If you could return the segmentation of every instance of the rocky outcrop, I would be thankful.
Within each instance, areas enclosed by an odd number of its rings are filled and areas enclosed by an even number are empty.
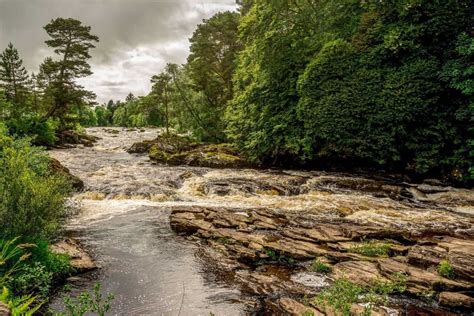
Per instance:
[[[201,144],[194,142],[187,137],[176,135],[167,135],[163,134],[154,140],[141,142],[133,144],[127,151],[130,153],[148,153],[151,160],[158,163],[173,165],[184,165],[217,168],[232,168],[245,167],[249,165],[229,144],[221,144],[217,145],[211,144]]]
[[[319,219],[296,212],[284,212],[265,208],[250,209],[196,207],[177,207],[171,211],[170,224],[177,233],[194,238],[199,237],[210,249],[216,249],[220,256],[236,263],[227,265],[235,274],[234,279],[244,291],[255,295],[273,297],[302,297],[315,291],[289,281],[287,276],[282,278],[276,273],[264,273],[250,270],[244,266],[261,267],[262,264],[282,266],[289,271],[301,269],[301,264],[321,257],[332,267],[330,275],[331,279],[345,278],[364,287],[369,287],[378,282],[387,282],[397,275],[403,275],[406,283],[406,292],[417,297],[438,297],[443,306],[462,308],[468,308],[474,286],[472,282],[473,252],[474,241],[448,236],[428,236],[401,229],[397,230],[374,225],[369,225],[344,219]],[[302,312],[304,305],[289,299],[269,301],[269,306],[290,315]],[[455,279],[447,279],[436,271],[441,260],[448,260],[456,273]],[[383,247],[383,251],[376,251],[369,247]],[[323,314],[328,311],[317,310]],[[382,309],[380,315],[386,314]]]
[[[67,167],[63,166],[57,159],[53,158],[50,157],[50,169],[55,173],[63,177],[69,181],[73,188],[77,191],[82,191],[84,188],[84,183],[81,179],[76,176],[72,175]]]
[[[94,144],[99,138],[95,136],[89,135],[83,133],[79,133],[73,130],[64,130],[57,133],[58,142],[57,140],[56,144],[57,146],[72,145],[82,145],[86,147],[93,147]]]
[[[72,267],[76,272],[80,273],[89,271],[94,270],[98,268],[98,266],[86,250],[78,243],[72,239],[68,238],[51,245],[51,251],[58,254],[65,254],[69,256],[71,260],[70,262]]]

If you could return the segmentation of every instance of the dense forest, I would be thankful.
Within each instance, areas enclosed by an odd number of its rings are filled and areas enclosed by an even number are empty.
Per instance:
[[[467,181],[474,176],[473,109],[473,4],[469,1],[337,1],[242,1],[240,14],[228,12],[218,14],[199,25],[190,40],[190,54],[185,65],[168,64],[164,72],[152,78],[153,88],[149,95],[137,98],[130,94],[125,101],[95,107],[97,125],[137,126],[168,125],[181,132],[191,131],[199,140],[216,142],[231,141],[251,159],[265,165],[288,166],[289,162],[315,167],[328,166],[373,168],[427,176],[444,176],[452,180]]]

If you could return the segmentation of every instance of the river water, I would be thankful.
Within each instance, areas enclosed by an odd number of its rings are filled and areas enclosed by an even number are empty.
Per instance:
[[[209,272],[208,262],[201,258],[195,244],[176,235],[170,228],[169,215],[173,207],[190,206],[237,207],[242,208],[267,207],[286,211],[311,213],[318,217],[345,217],[355,221],[395,227],[431,228],[455,226],[465,222],[464,217],[472,215],[474,198],[471,191],[457,191],[455,197],[447,193],[434,193],[423,198],[441,201],[444,205],[430,208],[422,207],[413,202],[390,198],[390,188],[383,188],[384,194],[374,194],[362,184],[360,192],[334,186],[334,176],[323,173],[314,172],[214,169],[191,167],[174,167],[152,164],[146,155],[133,155],[125,152],[133,143],[155,138],[160,131],[156,129],[129,130],[122,128],[89,128],[87,133],[101,138],[92,148],[80,147],[69,149],[54,150],[49,153],[70,169],[71,173],[83,179],[86,187],[85,192],[74,195],[73,200],[80,205],[80,211],[67,224],[67,234],[72,235],[93,252],[102,268],[96,273],[96,279],[78,286],[75,291],[91,288],[95,282],[101,282],[104,292],[113,292],[115,297],[110,314],[125,315],[208,315],[212,312],[217,315],[233,315],[246,314],[248,305],[239,291],[230,285],[221,282]],[[52,304],[53,308],[61,306],[61,293]],[[345,178],[337,175],[336,179]]]

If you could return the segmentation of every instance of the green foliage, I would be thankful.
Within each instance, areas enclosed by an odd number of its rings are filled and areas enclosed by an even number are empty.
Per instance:
[[[324,290],[318,294],[315,300],[316,304],[320,306],[330,306],[345,316],[350,316],[350,311],[351,305],[358,302],[360,296],[364,293],[364,289],[345,278],[341,278],[336,280],[332,286]]]
[[[95,313],[100,316],[105,316],[108,311],[109,311],[111,302],[114,300],[114,295],[110,293],[105,297],[101,293],[101,284],[96,284],[92,291],[86,291],[82,293],[75,299],[68,296],[64,299],[64,301],[66,308],[66,312],[58,313],[53,314],[56,316],[80,316],[84,315],[88,313]]]
[[[390,249],[391,245],[390,243],[375,241],[377,240],[365,240],[358,244],[354,245],[353,247],[349,249],[349,252],[357,253],[369,257],[384,257],[388,256]]]
[[[70,189],[65,179],[51,173],[49,169],[49,158],[43,151],[30,145],[26,139],[14,140],[8,137],[4,131],[0,136],[0,224],[4,236],[27,236],[31,238],[43,238],[48,239],[56,234],[65,215],[65,199]]]
[[[311,262],[310,270],[314,272],[323,273],[328,273],[331,271],[331,267],[323,262],[322,263],[321,259],[317,258],[318,259],[314,259],[312,263]]]
[[[442,2],[397,0],[388,2],[340,0],[332,1],[301,1],[279,2],[264,0],[244,2],[245,15],[241,19],[239,29],[240,40],[244,47],[238,55],[234,77],[234,93],[226,112],[227,134],[250,159],[269,164],[316,163],[337,166],[357,166],[404,171],[421,175],[445,175],[455,180],[467,180],[474,160],[472,120],[473,116],[472,85],[473,44],[471,32],[473,3],[466,0],[451,0]]]
[[[2,292],[0,295],[0,301],[6,304],[10,309],[12,316],[31,316],[36,314],[41,307],[43,303],[37,303],[37,298],[33,296],[29,295],[22,296],[18,297],[19,296],[13,296],[9,290],[4,286]]]
[[[285,253],[280,253],[272,249],[265,249],[265,252],[271,261],[275,261],[281,264],[289,265],[293,265],[295,262],[295,260],[290,256],[283,254]]]
[[[0,239],[0,286],[4,286],[16,272],[20,269],[22,264],[29,258],[30,254],[25,252],[25,249],[32,247],[34,245],[28,244],[22,244],[18,243],[18,237],[11,239]]]
[[[346,278],[342,278],[336,279],[333,285],[319,293],[315,299],[315,304],[321,307],[328,306],[345,316],[351,315],[350,310],[352,304],[359,303],[365,303],[367,304],[364,311],[364,315],[370,315],[373,308],[387,303],[389,294],[396,293],[403,293],[406,289],[406,285],[407,279],[406,275],[400,273],[391,274],[390,280],[382,280],[378,279],[373,281],[371,286],[365,287],[360,286],[352,282]]]
[[[53,273],[49,271],[39,262],[35,262],[33,263],[22,267],[21,272],[16,274],[12,280],[9,284],[10,288],[14,289],[15,293],[36,293],[43,298],[47,298],[50,291],[53,280]]]
[[[454,270],[452,266],[448,260],[442,260],[439,264],[437,270],[439,275],[449,279],[453,279],[455,276]]]
[[[50,90],[53,101],[47,112],[47,117],[57,117],[63,120],[70,112],[73,107],[85,107],[89,101],[95,98],[95,95],[76,83],[75,79],[88,76],[92,74],[91,68],[87,61],[90,57],[89,50],[95,47],[94,43],[99,41],[99,38],[91,33],[91,27],[83,25],[80,21],[70,18],[56,18],[46,25],[44,28],[50,38],[44,42],[54,50],[55,54],[59,55],[59,60],[54,60],[50,59],[44,67],[47,71],[47,75],[50,80]]]

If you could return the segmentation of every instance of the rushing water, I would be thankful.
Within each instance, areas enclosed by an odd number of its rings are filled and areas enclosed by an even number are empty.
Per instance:
[[[81,147],[52,151],[51,155],[61,161],[71,172],[85,181],[86,191],[73,197],[80,205],[80,213],[70,220],[67,230],[95,253],[101,267],[97,274],[97,281],[102,283],[104,292],[113,292],[116,298],[112,306],[112,314],[129,315],[149,314],[156,315],[207,315],[211,312],[220,315],[232,315],[245,314],[245,305],[239,292],[227,284],[222,284],[208,272],[207,263],[197,255],[197,246],[173,233],[169,224],[169,215],[172,207],[187,205],[220,206],[245,208],[260,207],[269,207],[291,212],[302,212],[317,217],[344,217],[357,221],[393,227],[446,227],[459,225],[466,222],[465,217],[473,213],[474,197],[471,191],[457,191],[455,197],[446,193],[425,197],[442,201],[442,206],[422,207],[415,202],[371,194],[365,190],[356,191],[334,186],[334,176],[315,172],[292,172],[195,168],[191,167],[172,167],[152,164],[146,155],[129,155],[125,150],[136,142],[156,137],[158,130],[154,129],[137,130],[97,128],[90,128],[87,133],[101,138],[93,148]],[[94,282],[84,282],[76,291],[92,287]],[[53,308],[60,306],[61,297],[51,304]],[[349,181],[341,176],[336,176],[336,180]],[[352,182],[360,180],[351,177]]]

